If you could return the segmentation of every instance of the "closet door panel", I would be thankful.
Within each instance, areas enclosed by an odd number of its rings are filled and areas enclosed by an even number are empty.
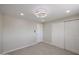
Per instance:
[[[74,20],[76,21],[71,21],[65,22],[65,49],[78,53],[79,53],[79,20]]]

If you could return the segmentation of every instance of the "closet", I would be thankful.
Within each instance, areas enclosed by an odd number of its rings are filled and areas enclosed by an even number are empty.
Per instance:
[[[66,21],[65,24],[65,49],[66,49],[79,54],[79,20],[73,20],[71,21]]]
[[[52,43],[53,45],[58,47],[61,48],[74,52],[79,54],[79,20],[70,20],[70,21],[56,22],[52,23]]]

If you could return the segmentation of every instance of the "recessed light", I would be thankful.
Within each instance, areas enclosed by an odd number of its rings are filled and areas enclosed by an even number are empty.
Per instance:
[[[25,15],[23,14],[25,13],[20,13],[21,16]]]
[[[67,10],[66,13],[70,13],[70,10]]]

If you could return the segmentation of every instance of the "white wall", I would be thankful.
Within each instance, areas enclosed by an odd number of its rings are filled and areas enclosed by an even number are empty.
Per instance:
[[[52,42],[52,23],[44,23],[43,26],[43,42],[51,44]]]
[[[43,41],[43,42],[47,43],[52,44],[61,48],[64,48],[64,23],[61,21],[52,22],[44,23],[43,25],[39,23],[30,21],[25,19],[21,19],[9,16],[3,16],[3,20],[2,18],[3,22],[3,27],[1,25],[1,23],[0,24],[0,31],[1,31],[1,27],[4,29],[3,30],[3,46],[2,50],[3,48],[3,52],[5,52],[18,48],[25,46],[30,46],[28,45],[32,44]],[[2,40],[1,39],[1,33],[0,34],[0,49],[2,46],[1,45],[2,41],[1,43]],[[69,20],[72,19],[70,20],[74,19],[78,19],[78,17],[72,17],[74,18],[70,17]],[[0,23],[1,22],[1,15],[0,14]],[[77,45],[79,45],[78,42],[77,40]],[[65,20],[66,22],[66,19],[62,19]],[[36,32],[33,31],[36,30]],[[43,29],[43,34],[42,32]],[[67,44],[66,41],[65,43]],[[1,53],[1,49],[0,50]],[[68,21],[68,18],[67,19]]]
[[[52,22],[48,22],[44,23],[43,29],[45,30],[43,30],[44,42],[45,42],[56,46],[62,48],[64,48],[71,51],[79,54],[79,20],[75,20],[78,19],[79,19],[79,15],[75,15],[75,16],[70,17],[57,20]],[[65,22],[64,23],[64,21],[65,21]],[[52,36],[51,37],[51,35],[52,35]]]
[[[0,55],[2,52],[2,15],[0,13]]]
[[[52,23],[44,23],[43,27],[44,31],[43,29],[44,33],[43,31],[44,36],[43,34],[44,38],[44,42],[47,43],[57,46],[57,47],[64,48],[64,22],[56,22]]]
[[[65,49],[75,52],[79,54],[79,20],[75,20],[73,21],[69,21],[65,22]]]
[[[37,42],[37,39],[36,32],[33,31],[37,28],[37,23],[30,21],[25,20],[27,19],[21,19],[13,17],[8,16],[4,16],[4,23],[3,30],[4,28],[3,33],[3,51],[5,52],[18,48],[26,46],[28,46]]]
[[[52,24],[52,44],[58,47],[63,48],[64,48],[64,22],[56,22]]]

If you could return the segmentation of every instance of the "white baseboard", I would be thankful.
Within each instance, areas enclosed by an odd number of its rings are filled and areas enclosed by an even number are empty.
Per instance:
[[[31,44],[30,44],[27,46],[20,47],[15,49],[13,49],[9,51],[3,52],[2,55],[6,55],[6,54],[17,50],[28,47],[32,46],[41,42],[36,42]]]
[[[1,54],[0,55],[8,55],[6,54],[20,49],[32,46],[37,44],[41,42],[36,42],[31,44],[30,44],[27,46],[20,47],[15,49],[13,49],[9,51],[4,52]],[[56,46],[52,44],[47,42],[42,42],[48,44],[49,44],[49,45],[57,47],[57,46]],[[76,54],[79,54],[72,51],[69,51]],[[64,49],[68,51],[70,50]],[[61,49],[63,49],[62,47]],[[58,47],[58,48],[59,48],[60,47]]]
[[[63,49],[70,52],[75,54],[78,55],[79,55],[79,53],[73,51],[67,50],[68,49],[58,47],[48,42],[42,42],[45,43],[58,48]]]

